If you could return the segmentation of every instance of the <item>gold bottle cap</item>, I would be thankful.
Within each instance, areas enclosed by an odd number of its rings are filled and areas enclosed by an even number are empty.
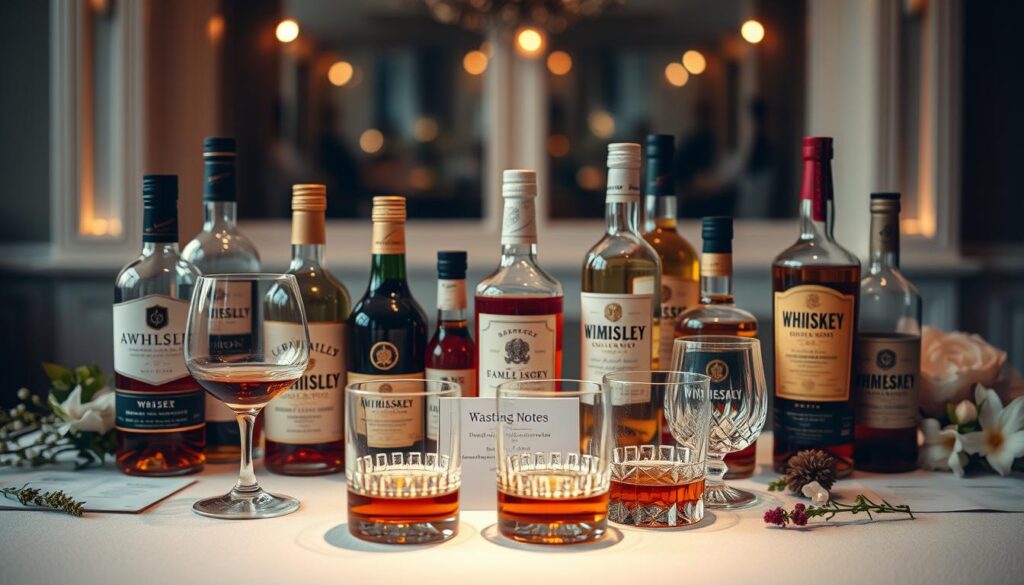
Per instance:
[[[397,195],[389,195],[385,196],[373,196],[372,217],[373,222],[392,223],[398,222],[403,224],[406,220],[406,197]]]
[[[292,186],[292,198],[291,209],[294,211],[325,211],[327,206],[326,195],[326,186],[322,184],[296,184]]]
[[[322,184],[295,184],[292,188],[292,194],[291,207],[293,212],[292,229],[292,244],[325,244],[325,226],[324,213],[327,207],[326,194],[326,186]]]

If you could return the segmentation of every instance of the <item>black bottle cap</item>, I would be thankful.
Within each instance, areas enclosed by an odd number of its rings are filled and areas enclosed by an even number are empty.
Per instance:
[[[675,196],[675,191],[673,167],[674,157],[674,136],[666,134],[652,134],[647,136],[645,141],[646,163],[646,171],[645,175],[646,181],[645,193],[649,195],[662,196]]]
[[[713,216],[703,218],[702,227],[703,252],[708,253],[732,253],[732,248],[731,244],[734,236],[733,227],[733,218],[729,216]]]
[[[236,142],[234,138],[224,137],[206,137],[203,144],[204,170],[204,201],[211,201],[232,202],[236,201],[236,171],[235,167],[236,151]]]
[[[875,192],[870,194],[870,198],[873,200],[882,200],[899,201],[902,195],[898,192]]]
[[[439,278],[445,280],[461,280],[466,278],[467,264],[467,251],[439,251],[437,254],[437,265]]]
[[[237,152],[235,139],[228,137],[205,137],[203,143],[203,149],[204,155],[233,155]]]
[[[143,180],[143,242],[172,243],[178,241],[177,207],[178,191],[178,175],[144,175]]]
[[[167,204],[176,205],[178,194],[178,175],[169,175],[153,174],[143,176],[143,199],[145,205],[165,205]]]

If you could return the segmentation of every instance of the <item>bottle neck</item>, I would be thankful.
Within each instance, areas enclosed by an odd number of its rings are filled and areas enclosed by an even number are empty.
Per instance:
[[[465,279],[438,279],[438,328],[455,328],[464,327],[467,320],[467,296]]]
[[[321,266],[324,261],[326,245],[322,243],[292,243],[292,253],[291,270],[305,266]]]
[[[639,168],[624,168],[609,164],[606,197],[606,216],[607,232],[610,236],[626,232],[638,235],[639,187]]]
[[[179,255],[179,244],[176,242],[143,242],[142,251],[142,256],[163,255]]]
[[[830,160],[810,159],[803,162],[803,178],[801,192],[801,214],[800,227],[802,240],[812,240],[816,239],[833,240],[834,209],[833,186]]]
[[[676,196],[672,195],[666,196],[656,196],[648,195],[645,199],[645,211],[644,218],[645,220],[644,231],[648,232],[658,228],[668,228],[675,229],[677,226],[677,213],[678,205]]]
[[[500,266],[510,266],[519,261],[526,260],[530,262],[535,262],[537,254],[537,247],[536,243],[531,243],[527,244],[502,244],[501,251]]]
[[[391,291],[405,290],[407,288],[405,254],[372,254],[369,290],[372,294],[384,289]]]
[[[900,246],[899,218],[898,213],[872,213],[871,220],[870,263],[870,273],[880,272],[888,268],[899,269]]]
[[[731,251],[715,253],[704,252],[701,261],[700,278],[701,304],[734,304],[733,293],[732,256]]]
[[[637,220],[639,204],[635,199],[634,201],[608,201],[606,204],[606,226],[608,235],[615,235],[623,233],[637,233]]]
[[[216,227],[221,226],[229,228],[235,228],[237,224],[237,203],[234,201],[204,201],[204,218],[203,231],[213,231]]]

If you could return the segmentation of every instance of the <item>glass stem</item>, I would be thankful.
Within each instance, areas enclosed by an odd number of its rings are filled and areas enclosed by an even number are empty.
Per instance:
[[[255,476],[253,462],[252,448],[256,414],[252,413],[236,413],[236,418],[239,426],[241,439],[241,456],[239,478],[233,491],[242,492],[254,492],[260,489]]]
[[[728,469],[727,465],[724,461],[724,455],[718,454],[719,455],[709,453],[707,461],[707,471],[706,482],[709,487],[719,487],[724,486],[724,476]]]

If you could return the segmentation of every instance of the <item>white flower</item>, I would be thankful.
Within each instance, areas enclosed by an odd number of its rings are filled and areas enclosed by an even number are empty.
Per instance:
[[[89,431],[103,434],[113,427],[115,416],[115,393],[108,388],[102,388],[94,394],[91,401],[83,404],[81,400],[82,389],[80,385],[74,388],[65,401],[57,405],[51,394],[50,403],[52,408],[65,423],[59,425],[59,434],[64,435],[71,431]]]
[[[958,432],[955,425],[950,425],[945,428],[941,428],[939,420],[929,418],[923,420],[920,425],[920,433],[922,437],[919,453],[919,466],[926,469],[935,470],[952,470],[957,476],[962,477],[968,457],[964,452],[962,438]]]
[[[1024,399],[1018,398],[1005,408],[996,392],[979,385],[976,389],[976,400],[980,405],[979,421],[982,430],[964,435],[963,444],[967,452],[983,455],[994,470],[1005,476],[1010,472],[1015,459],[1024,456]]]
[[[812,481],[801,488],[801,493],[806,497],[810,498],[815,505],[823,505],[829,501],[830,495],[828,491],[816,481]]]
[[[919,397],[920,406],[929,416],[942,417],[947,403],[953,403],[969,398],[971,389],[978,383],[991,385],[997,378],[1007,359],[1006,353],[992,346],[979,336],[960,332],[947,333],[926,325],[922,330],[921,366],[922,372]]]
[[[970,423],[976,420],[978,415],[978,411],[976,406],[971,400],[963,400],[954,408],[954,413],[956,417],[956,422],[961,425]]]

